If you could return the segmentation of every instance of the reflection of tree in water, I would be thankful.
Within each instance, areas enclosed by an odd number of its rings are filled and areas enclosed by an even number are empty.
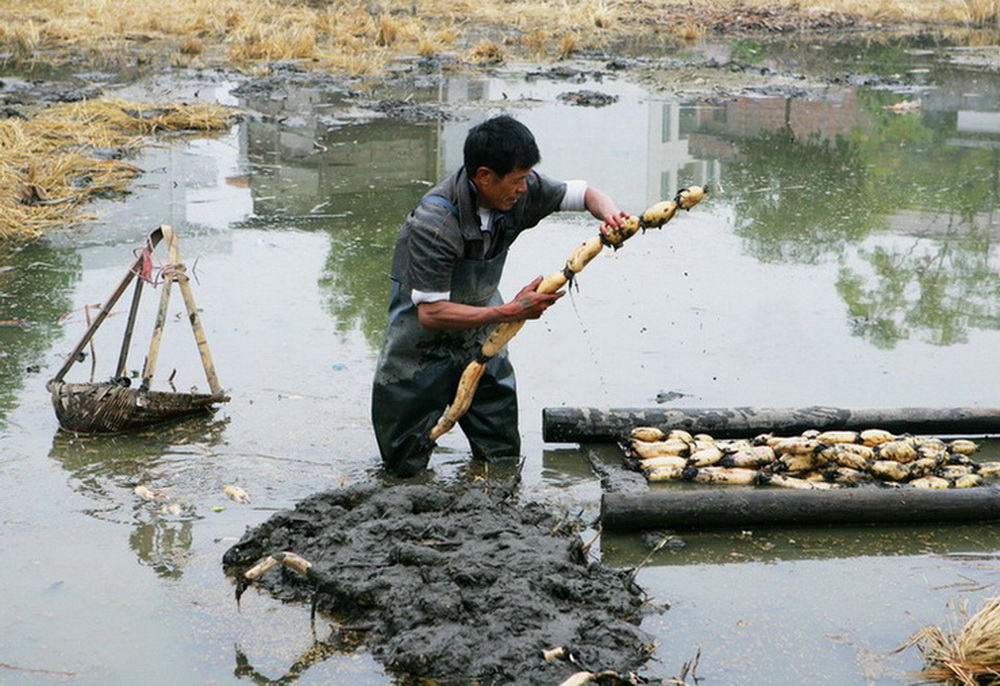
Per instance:
[[[880,74],[896,78],[912,69],[914,62],[912,51],[922,49],[936,50],[947,44],[969,44],[957,33],[949,42],[939,32],[902,35],[888,33],[877,35],[867,32],[862,36],[841,32],[815,33],[805,38],[797,32],[787,39],[769,36],[765,39],[743,38],[731,42],[733,60],[742,63],[758,64],[774,62],[780,65],[791,65],[796,72],[814,75],[827,75],[844,81],[844,65],[849,65],[853,74]]]
[[[423,185],[399,188],[384,188],[356,198],[358,210],[349,218],[337,220],[331,229],[331,249],[319,284],[328,297],[329,309],[336,319],[338,329],[344,331],[355,327],[360,328],[369,344],[376,350],[380,345],[386,323],[389,288],[389,270],[399,227],[412,207],[427,189]]]
[[[28,371],[40,362],[60,332],[59,323],[70,307],[70,289],[79,276],[80,263],[78,254],[72,250],[55,250],[44,241],[38,241],[19,249],[9,245],[0,245],[0,418],[13,408],[16,396],[26,378],[40,384],[44,383],[40,376]]]
[[[854,145],[842,139],[832,142],[799,139],[788,129],[763,133],[760,137],[739,142],[739,157],[727,166],[724,183],[727,191],[734,199],[735,232],[745,240],[748,253],[764,262],[794,262],[814,264],[842,251],[846,244],[855,243],[869,233],[878,219],[878,196],[868,193],[869,175]]]
[[[324,231],[330,235],[330,252],[319,283],[340,331],[360,330],[373,347],[378,346],[385,326],[391,256],[400,224],[415,202],[437,181],[440,152],[440,126],[430,121],[417,124],[400,119],[377,117],[349,125],[331,124],[314,102],[294,98],[251,102],[274,113],[276,120],[247,122],[248,157],[251,162],[255,217],[250,223],[256,227],[295,228],[305,231]],[[416,100],[435,101],[440,96],[436,88],[414,90]],[[281,118],[286,106],[297,110],[297,117]],[[341,106],[335,98],[330,106]],[[310,94],[304,89],[299,98]],[[326,94],[315,95],[322,101]]]
[[[868,109],[872,127],[854,136],[862,163],[871,173],[870,193],[884,197],[882,206],[886,212],[897,212],[901,209],[925,208],[936,213],[953,213],[959,215],[967,225],[972,222],[976,213],[992,209],[996,201],[998,157],[997,151],[992,145],[980,146],[970,134],[957,134],[955,113],[951,111],[923,111],[904,114],[893,113],[886,107],[900,102],[900,96],[884,91],[865,91],[859,97]]]
[[[800,140],[785,129],[740,142],[740,156],[727,171],[725,182],[735,199],[736,232],[746,240],[748,253],[765,262],[787,261],[813,264],[833,258],[843,263],[847,248],[894,224],[894,233],[921,235],[926,241],[904,249],[884,246],[858,250],[857,256],[867,263],[867,270],[843,266],[836,286],[846,305],[853,333],[884,349],[915,334],[936,346],[964,342],[969,328],[997,328],[997,298],[1000,280],[990,263],[990,227],[1000,185],[1000,150],[967,138],[956,144],[954,113],[929,112],[900,115],[885,109],[900,96],[882,91],[864,91],[861,96],[870,125],[836,141]]]
[[[921,338],[931,344],[945,346],[966,341],[968,328],[1000,329],[1000,276],[989,260],[989,240],[980,234],[959,232],[953,240],[938,244],[926,244],[923,251],[916,245],[905,250],[878,247],[859,253],[873,271],[868,277],[844,267],[838,276],[837,289],[847,305],[853,333],[868,339],[879,348],[892,348],[898,341],[908,339],[912,332],[922,332]]]
[[[882,246],[859,251],[859,256],[868,263],[869,275],[844,267],[838,279],[837,289],[847,305],[853,332],[882,348],[889,348],[915,334],[930,344],[945,346],[966,341],[968,328],[998,329],[997,297],[1000,292],[1000,278],[990,260],[993,240],[990,234],[1000,183],[1000,153],[993,144],[979,145],[975,135],[956,133],[953,113],[932,112],[902,116],[885,111],[886,93],[872,92],[867,95],[876,125],[860,146],[879,193],[890,201],[893,212],[911,209],[918,211],[899,232],[922,236],[904,248]]]
[[[191,521],[197,516],[193,505],[185,501],[194,496],[192,478],[197,479],[211,468],[193,465],[191,472],[183,476],[183,483],[178,483],[180,470],[176,464],[164,466],[164,457],[170,455],[176,463],[178,454],[189,452],[201,456],[212,446],[222,444],[226,421],[207,418],[189,418],[181,422],[153,426],[144,430],[111,435],[81,436],[61,431],[54,435],[50,456],[72,475],[74,491],[94,501],[94,506],[85,510],[86,514],[99,519],[132,526],[129,542],[140,561],[154,569],[159,576],[173,578],[182,576],[193,542]],[[134,492],[135,486],[148,486],[164,496],[161,500],[145,500]]]
[[[256,228],[267,228],[270,223],[282,229],[292,227],[305,231],[324,231],[330,235],[330,250],[318,282],[338,331],[345,333],[358,328],[374,350],[380,346],[386,323],[390,282],[389,277],[390,265],[399,227],[407,214],[428,188],[423,185],[409,187],[379,189],[338,199],[338,209],[350,208],[340,216],[332,218],[280,217],[265,221],[257,219],[251,223]]]

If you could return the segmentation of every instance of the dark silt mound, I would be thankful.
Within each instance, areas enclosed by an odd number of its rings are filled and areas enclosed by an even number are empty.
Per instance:
[[[470,485],[362,485],[317,494],[251,530],[223,556],[227,570],[238,575],[267,555],[290,550],[314,564],[306,576],[281,566],[264,574],[257,582],[283,601],[316,601],[317,608],[348,624],[369,626],[366,643],[374,655],[394,674],[449,680],[556,684],[579,670],[616,672],[624,677],[642,667],[654,649],[652,637],[637,627],[645,600],[628,573],[587,560],[579,534],[580,522],[553,514],[540,505],[520,503],[506,490],[481,483]],[[567,649],[572,659],[545,661],[541,651],[560,646]]]

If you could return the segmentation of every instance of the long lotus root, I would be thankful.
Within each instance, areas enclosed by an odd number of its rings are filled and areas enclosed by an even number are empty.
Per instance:
[[[575,250],[567,261],[565,267],[543,278],[535,292],[554,293],[564,286],[607,246],[617,249],[629,238],[641,230],[661,227],[673,218],[678,209],[689,210],[703,199],[707,192],[704,187],[693,186],[679,191],[673,200],[660,202],[650,207],[640,216],[633,215],[626,218],[622,228],[604,225],[600,234],[587,240]],[[479,357],[466,367],[460,380],[455,398],[429,433],[429,439],[433,441],[448,432],[466,412],[470,406],[481,376],[488,361],[496,355],[516,334],[524,324],[523,320],[516,322],[506,322],[497,326],[482,346]]]

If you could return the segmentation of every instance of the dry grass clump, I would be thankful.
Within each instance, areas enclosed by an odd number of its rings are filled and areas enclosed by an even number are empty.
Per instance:
[[[793,1],[777,0],[752,0],[746,3],[749,6],[772,7],[796,7],[805,11],[827,10],[890,22],[905,22],[954,23],[980,25],[974,17],[983,16],[982,6],[993,5],[993,18],[996,19],[996,6],[1000,0],[797,0]],[[713,4],[716,0],[691,0],[697,4]]]
[[[120,160],[102,159],[93,155],[92,151],[114,147],[129,148],[132,141],[85,124],[26,121],[18,119],[0,120],[0,210],[0,241],[35,238],[48,228],[79,219],[79,210],[91,197],[103,193],[124,190],[130,180],[141,174],[139,168]]]
[[[925,668],[916,676],[924,682],[934,682],[972,686],[1000,683],[1000,596],[990,600],[956,633],[946,633],[936,626],[922,628],[910,643],[916,643],[924,654]],[[963,620],[968,614],[962,609]]]
[[[963,23],[979,27],[984,27],[997,26],[1000,21],[1000,0],[964,0],[961,4],[964,11]]]
[[[42,50],[91,50],[103,59],[144,51],[157,51],[155,46],[166,41],[168,53],[203,60],[221,60],[245,68],[277,60],[297,60],[347,74],[379,73],[395,55],[438,54],[459,43],[465,51],[487,36],[513,50],[519,45],[532,57],[562,58],[579,49],[606,47],[609,40],[651,32],[662,32],[664,27],[684,40],[695,40],[709,26],[725,25],[727,16],[738,18],[741,12],[765,9],[794,13],[837,12],[889,22],[924,22],[995,26],[1000,12],[1000,0],[745,0],[735,4],[715,0],[521,0],[487,3],[464,0],[345,0],[316,2],[308,0],[130,0],[124,3],[111,0],[0,0],[0,39],[9,49],[32,54]]]
[[[472,48],[468,56],[469,61],[476,64],[498,64],[504,62],[505,58],[504,50],[500,45],[493,41],[484,39]]]
[[[324,68],[351,73],[382,72],[387,61],[397,54],[430,54],[443,52],[459,41],[470,47],[484,37],[483,31],[510,35],[526,33],[536,26],[553,36],[577,35],[579,43],[592,42],[593,34],[608,34],[610,28],[621,25],[617,2],[609,0],[564,0],[556,5],[546,0],[515,0],[503,3],[474,3],[468,0],[350,0],[335,3],[287,0],[131,0],[126,4],[103,0],[0,0],[0,41],[19,53],[69,49],[92,50],[108,61],[140,51],[156,51],[159,44],[170,44],[158,52],[220,60],[242,67],[278,60],[300,60]],[[565,54],[564,45],[555,45],[550,54]]]
[[[232,122],[232,112],[216,105],[140,105],[118,100],[102,99],[54,106],[39,113],[31,119],[11,118],[0,120],[0,241],[31,239],[54,227],[82,220],[81,208],[94,197],[125,191],[132,180],[142,173],[138,167],[119,158],[149,143],[150,134],[169,131],[216,131],[226,129]]]
[[[578,49],[579,43],[579,37],[575,34],[568,34],[563,36],[560,43],[559,54],[559,59],[567,59]]]
[[[40,121],[66,121],[92,125],[111,131],[116,131],[126,135],[150,135],[163,132],[194,131],[222,131],[228,129],[233,122],[234,113],[232,109],[216,104],[170,104],[164,105],[131,103],[120,99],[100,98],[56,105],[39,114],[36,119]]]

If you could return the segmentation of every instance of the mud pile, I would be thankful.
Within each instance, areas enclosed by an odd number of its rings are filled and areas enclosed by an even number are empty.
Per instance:
[[[653,638],[638,627],[645,600],[628,573],[588,561],[579,535],[580,521],[557,516],[540,505],[519,503],[509,489],[477,483],[470,485],[360,485],[317,494],[251,530],[223,556],[226,571],[238,575],[266,555],[291,550],[313,563],[307,578],[284,567],[267,572],[257,582],[284,601],[316,601],[318,609],[347,624],[368,626],[366,645],[393,674],[443,679],[556,684],[577,671],[612,671],[625,675],[641,668],[653,650]],[[542,650],[564,646],[574,659],[545,661]]]

